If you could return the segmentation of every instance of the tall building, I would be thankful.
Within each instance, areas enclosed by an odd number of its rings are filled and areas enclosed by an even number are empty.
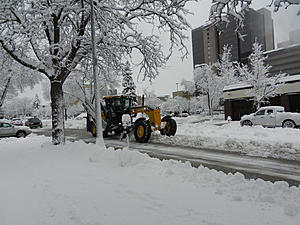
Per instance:
[[[299,29],[289,32],[289,39],[288,41],[284,41],[277,44],[278,48],[284,48],[289,46],[294,45],[300,44],[300,29]]]
[[[193,57],[194,67],[198,64],[208,64],[216,62],[218,59],[219,49],[218,36],[217,27],[212,24],[213,23],[208,22],[208,23],[200,27],[193,30],[192,31],[192,41]]]
[[[216,25],[211,23],[208,23],[202,26],[192,30],[193,65],[212,63],[217,61],[224,45],[229,45],[232,49],[232,60],[244,63],[247,63],[248,57],[252,51],[252,45],[256,40],[263,45],[263,50],[266,51],[274,49],[274,37],[273,22],[270,11],[264,8],[263,9],[257,10],[250,9],[245,12],[244,26],[240,31],[241,34],[245,34],[242,41],[236,31],[236,24],[233,17],[229,17],[229,23],[224,23]]]

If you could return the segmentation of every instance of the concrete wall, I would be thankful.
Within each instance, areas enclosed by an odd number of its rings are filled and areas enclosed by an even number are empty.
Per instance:
[[[267,64],[273,67],[270,69],[270,73],[273,74],[277,74],[281,72],[284,72],[290,75],[293,75],[300,74],[300,45],[295,45],[297,46],[293,46],[276,50],[265,52],[265,54],[268,58],[266,60],[266,64]]]

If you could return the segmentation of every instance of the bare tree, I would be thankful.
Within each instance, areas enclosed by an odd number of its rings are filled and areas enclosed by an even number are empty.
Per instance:
[[[254,106],[258,109],[260,108],[261,104],[268,103],[268,99],[275,96],[278,89],[282,83],[280,83],[280,79],[286,75],[281,73],[271,76],[269,72],[271,68],[271,66],[265,64],[266,56],[264,56],[262,49],[262,45],[256,42],[253,45],[253,53],[249,56],[250,64],[250,68],[246,65],[239,66],[238,68],[240,76],[244,78],[253,88],[249,91],[249,95],[252,96],[252,100],[254,101]]]
[[[221,98],[222,94],[223,85],[223,81],[221,77],[217,75],[214,71],[214,66],[216,65],[204,65],[202,66],[196,67],[194,70],[194,79],[196,87],[196,91],[197,93],[201,93],[205,95],[207,95],[208,106],[210,111],[211,119],[213,119],[213,108],[217,107],[219,103],[219,99]]]
[[[7,97],[11,98],[16,96],[19,92],[23,92],[26,87],[30,87],[33,88],[35,84],[41,81],[42,77],[38,74],[34,72],[19,64],[16,64],[14,60],[7,54],[0,45],[0,69],[1,73],[0,80],[0,108],[2,107]]]
[[[195,83],[193,81],[189,81],[184,79],[182,79],[180,85],[183,86],[185,91],[189,93],[189,95],[193,96],[192,95],[194,94],[195,90]]]
[[[0,43],[7,53],[22,65],[45,75],[50,81],[50,86],[52,113],[52,144],[60,144],[64,142],[63,84],[70,74],[91,52],[90,33],[90,6],[88,0],[42,0],[38,1],[32,0],[0,0]],[[187,2],[193,0],[168,1],[154,0],[150,1],[140,0],[135,1],[121,0],[104,0],[102,1],[93,1],[96,17],[96,41],[98,62],[103,69],[110,68],[118,69],[121,61],[135,51],[141,54],[141,60],[139,64],[141,73],[150,80],[154,79],[158,74],[158,68],[164,65],[174,47],[179,47],[184,50],[184,54],[188,53],[183,41],[186,37],[183,32],[190,26],[183,16],[188,13],[184,8]],[[158,37],[154,35],[145,36],[141,31],[140,27],[146,24],[156,25],[160,31],[168,31],[171,44],[170,52],[164,53]]]

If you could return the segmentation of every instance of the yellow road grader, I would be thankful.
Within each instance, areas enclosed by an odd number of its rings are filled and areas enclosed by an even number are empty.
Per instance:
[[[134,132],[134,134],[136,141],[142,143],[146,143],[149,141],[152,131],[158,130],[162,135],[173,136],[175,135],[177,128],[176,121],[169,116],[165,116],[161,118],[160,108],[153,108],[149,106],[145,106],[143,102],[141,106],[135,106],[136,102],[136,98],[133,96],[119,95],[121,96],[107,96],[103,98],[105,104],[101,104],[102,114],[102,122],[103,136],[105,137],[111,134],[117,135],[121,134],[124,130],[122,122],[122,116],[127,113],[131,119],[131,124],[130,130]],[[87,130],[91,132],[96,137],[96,132],[95,113],[94,108],[91,103],[83,104],[87,111]]]

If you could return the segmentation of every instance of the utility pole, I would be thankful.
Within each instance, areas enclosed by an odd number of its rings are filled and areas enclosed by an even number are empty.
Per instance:
[[[99,93],[99,88],[97,72],[97,62],[96,51],[95,34],[95,30],[94,13],[94,9],[93,0],[90,0],[91,12],[91,31],[92,47],[92,51],[93,69],[94,83],[95,103],[95,109],[96,129],[96,144],[98,144],[102,147],[105,148],[102,130],[102,126],[101,111]]]
[[[177,87],[177,93],[178,91],[178,87],[179,83],[176,83]]]

